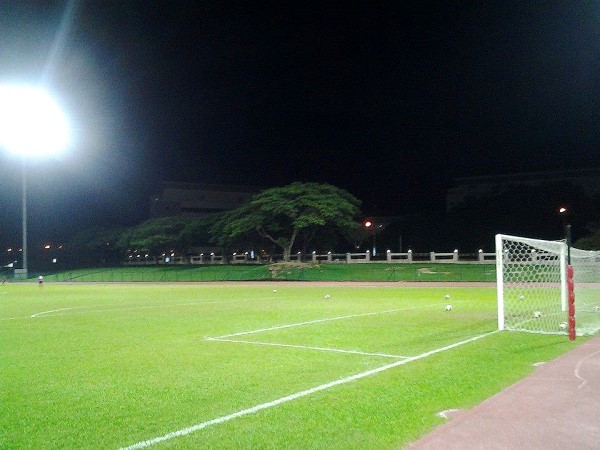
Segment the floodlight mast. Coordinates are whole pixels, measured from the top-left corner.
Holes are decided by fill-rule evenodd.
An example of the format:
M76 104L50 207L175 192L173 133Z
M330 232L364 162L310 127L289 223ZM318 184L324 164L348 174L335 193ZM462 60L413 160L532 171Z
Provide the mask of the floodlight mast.
M21 277L27 278L28 269L27 252L27 190L26 167L26 161L24 156L22 159L22 273Z
M67 146L69 139L69 127L65 116L53 98L43 89L35 86L2 84L0 88L0 146L21 157L22 163L22 268L18 273L20 277L27 278L28 274L27 247L27 191L26 162L28 157L46 154L55 154L61 151Z

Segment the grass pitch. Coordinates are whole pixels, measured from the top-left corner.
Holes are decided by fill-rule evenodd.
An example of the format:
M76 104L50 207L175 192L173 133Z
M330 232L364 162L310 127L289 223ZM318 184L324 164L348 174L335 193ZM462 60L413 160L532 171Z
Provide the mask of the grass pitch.
M329 286L268 284L218 285L167 284L147 285L64 285L48 283L43 289L29 283L0 286L0 448L121 448L149 444L154 448L401 448L444 421L435 413L452 408L469 408L533 371L532 363L550 360L575 346L564 337L497 332L494 288L419 288L376 286ZM449 302L454 309L444 311Z

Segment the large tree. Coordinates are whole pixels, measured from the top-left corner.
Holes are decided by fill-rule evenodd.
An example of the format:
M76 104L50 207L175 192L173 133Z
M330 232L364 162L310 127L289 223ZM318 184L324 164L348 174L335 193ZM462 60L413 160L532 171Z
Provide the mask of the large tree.
M109 265L119 263L123 257L117 244L120 237L126 230L120 227L101 227L99 226L83 230L74 235L64 247L66 252L65 257L61 263L67 266L73 266L95 264Z
M234 242L241 237L251 235L255 233L270 241L282 249L285 261L289 261L292 248L300 234L304 237L304 247L319 230L328 227L340 229L349 229L357 226L356 218L359 213L360 200L344 190L328 184L294 182L290 185L265 190L253 197L251 202L229 213L212 229L220 238L220 243L224 245Z
M170 249L176 249L181 252L194 245L207 244L210 238L209 231L216 219L216 214L202 217L165 217L150 219L137 226L131 228L121 235L119 246L122 250L133 248L148 252L157 255Z

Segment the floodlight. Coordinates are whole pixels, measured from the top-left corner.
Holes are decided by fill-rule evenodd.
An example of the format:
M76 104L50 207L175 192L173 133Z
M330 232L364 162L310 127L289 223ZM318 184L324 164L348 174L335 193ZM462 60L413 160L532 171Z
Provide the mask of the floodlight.
M30 156L49 155L56 154L64 149L69 141L69 127L65 116L53 98L45 90L40 87L16 84L0 84L0 148L4 147L9 151L23 157L22 192L22 222L23 244L22 252L23 264L20 275L27 278L27 204L26 159Z
M47 154L55 154L63 150L69 142L69 127L66 117L50 94L42 88L33 86L4 84L0 86L0 147L4 147L13 153L23 156L33 156Z

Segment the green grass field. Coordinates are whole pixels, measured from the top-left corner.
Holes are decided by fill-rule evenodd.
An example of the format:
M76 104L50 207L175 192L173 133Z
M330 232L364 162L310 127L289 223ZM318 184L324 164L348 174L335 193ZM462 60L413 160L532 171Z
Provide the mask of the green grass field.
M0 286L0 449L64 448L117 449L148 441L155 448L261 448L346 449L401 448L444 421L435 414L451 408L470 408L530 373L534 363L553 359L584 340L571 343L564 337L505 332L496 333L495 289L489 288L448 288L273 284L223 285L178 284L66 285L48 283L42 289L29 282ZM453 311L445 312L445 304L452 303Z

